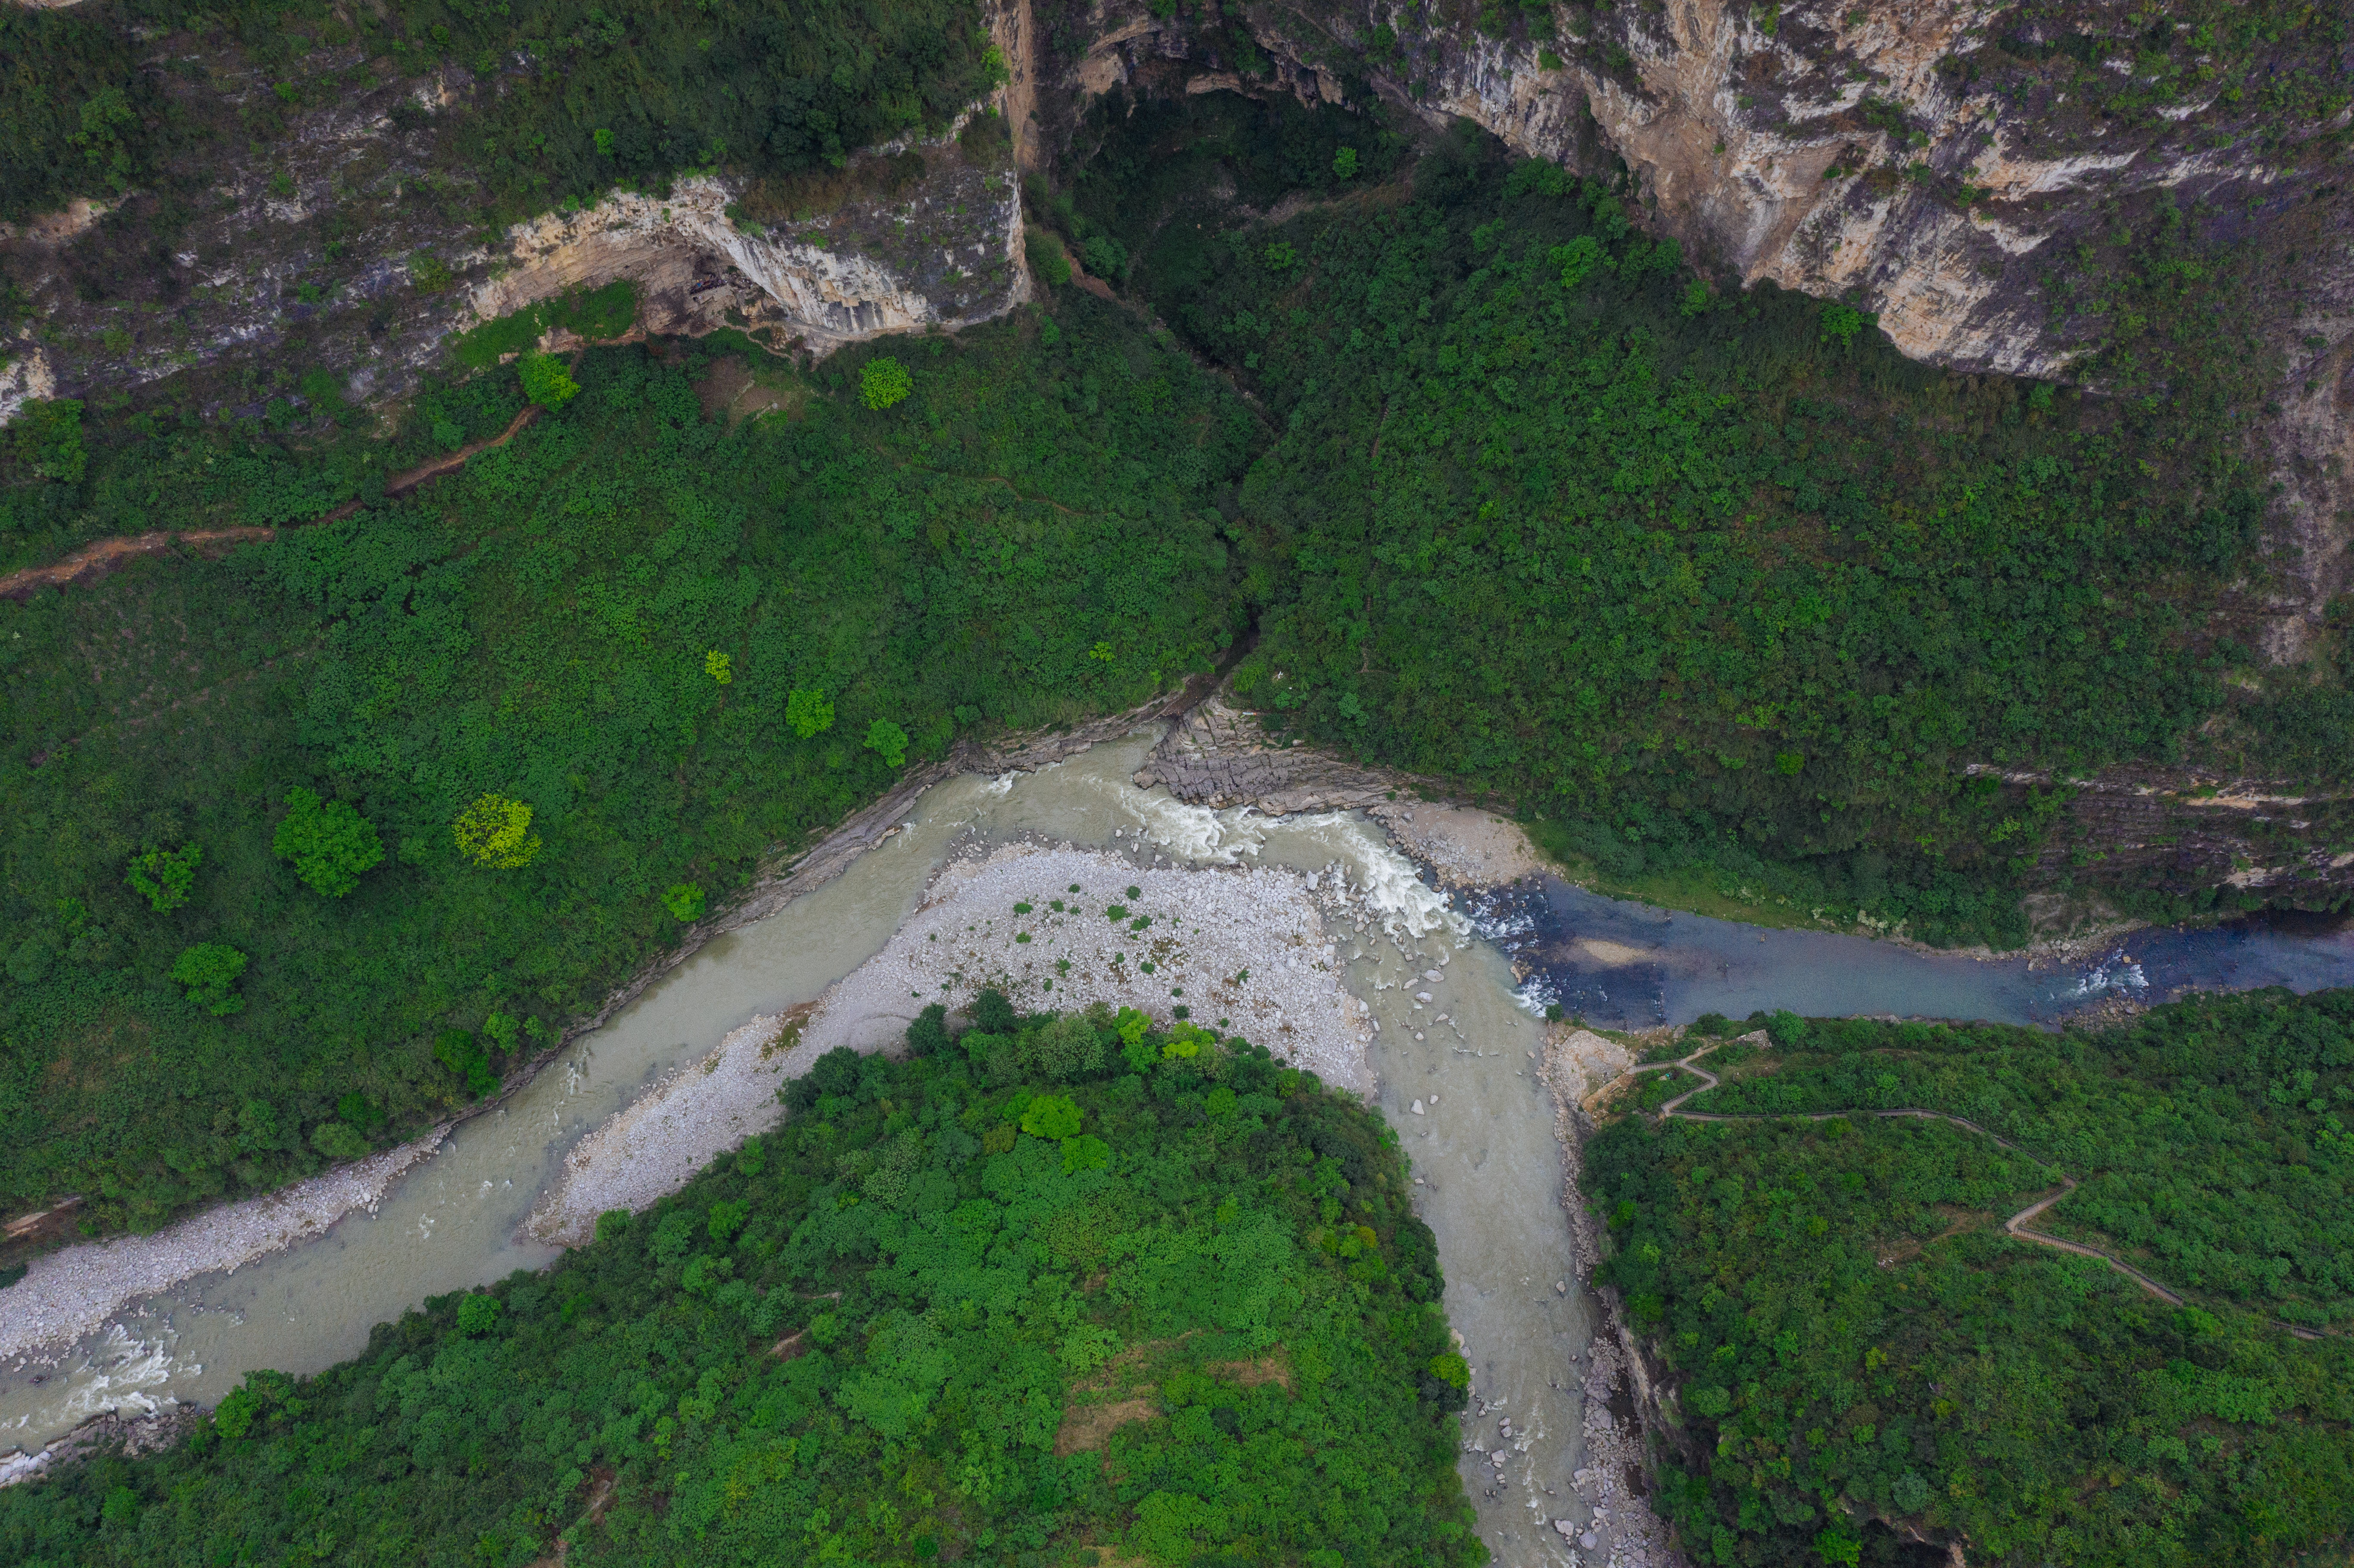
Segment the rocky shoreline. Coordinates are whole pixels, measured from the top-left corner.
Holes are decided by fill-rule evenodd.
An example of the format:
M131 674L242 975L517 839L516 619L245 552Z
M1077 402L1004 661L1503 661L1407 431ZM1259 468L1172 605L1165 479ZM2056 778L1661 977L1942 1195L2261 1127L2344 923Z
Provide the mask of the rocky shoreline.
M235 1269L271 1252L318 1239L347 1213L362 1208L372 1212L398 1178L436 1152L451 1130L445 1124L408 1143L271 1193L203 1212L153 1235L122 1237L43 1255L5 1295L6 1313L0 1319L0 1359L16 1358L19 1369L36 1359L55 1360L83 1337L97 1332L125 1302L158 1293L198 1275Z

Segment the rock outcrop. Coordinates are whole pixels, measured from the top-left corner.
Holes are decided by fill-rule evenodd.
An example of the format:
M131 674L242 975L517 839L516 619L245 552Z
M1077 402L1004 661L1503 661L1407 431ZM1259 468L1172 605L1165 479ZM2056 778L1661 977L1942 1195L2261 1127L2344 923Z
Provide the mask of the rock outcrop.
M193 154L209 198L196 207L174 200L77 201L65 210L0 228L0 264L30 313L20 325L0 314L0 425L32 397L101 398L132 392L188 412L299 425L343 401L369 406L408 393L465 329L568 290L631 277L641 284L648 331L699 333L729 324L813 357L875 334L963 326L1004 313L1030 297L1013 157L997 98L961 115L945 136L870 148L821 176L767 186L724 175L684 177L661 193L616 190L592 207L552 211L490 238L472 223L471 176L439 163L434 118L479 83L452 66L429 79L376 82L299 116L288 137L250 153L218 143ZM225 93L270 91L232 50L205 62ZM356 45L319 65L364 76L366 53ZM1014 38L1022 14L1009 11L997 26Z
M915 162L922 171L898 190L851 195L830 211L790 214L766 224L745 214L740 185L708 175L681 181L665 196L619 192L585 212L549 214L511 230L506 251L467 296L475 319L495 319L574 288L592 289L623 277L642 286L642 324L653 333L701 333L728 323L821 356L842 344L881 334L962 326L993 318L1029 298L1018 192L1009 154L971 154L953 137L930 144L885 148L853 162L849 183L871 166Z
M1213 695L1190 710L1158 744L1132 779L1140 789L1163 785L1179 800L1216 809L1247 805L1271 816L1299 811L1364 809L1387 802L1413 780L1394 772L1359 768L1319 749L1279 741L1267 736L1258 715L1231 706L1221 695Z

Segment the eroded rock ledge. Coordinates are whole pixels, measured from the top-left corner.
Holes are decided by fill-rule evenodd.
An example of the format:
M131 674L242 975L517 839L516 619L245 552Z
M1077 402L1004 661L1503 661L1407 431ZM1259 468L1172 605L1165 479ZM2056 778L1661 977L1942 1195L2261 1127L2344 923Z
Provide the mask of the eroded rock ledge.
M1140 788L1163 785L1179 800L1216 809L1249 805L1271 816L1300 811L1369 809L1390 802L1403 789L1426 781L1395 772L1357 767L1322 751L1269 737L1257 715L1231 706L1222 696L1213 696L1189 710L1155 748L1132 780Z

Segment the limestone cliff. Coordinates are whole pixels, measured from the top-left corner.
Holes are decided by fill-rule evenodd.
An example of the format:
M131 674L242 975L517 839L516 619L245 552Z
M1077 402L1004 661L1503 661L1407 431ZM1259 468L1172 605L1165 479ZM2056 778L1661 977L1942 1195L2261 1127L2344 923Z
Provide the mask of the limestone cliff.
M218 141L187 156L209 199L136 192L0 228L0 306L15 290L22 319L0 312L0 424L31 397L77 397L106 403L133 394L199 413L304 420L325 394L366 405L403 394L444 356L453 334L567 289L630 277L642 283L649 330L700 332L728 323L812 356L875 334L962 325L999 315L1029 297L1012 149L995 103L977 106L938 140L897 142L853 155L824 175L768 185L725 173L682 177L662 191L621 191L489 234L473 223L476 181L440 154L434 118L485 85L451 66L429 78L377 81L294 116L287 136L241 152ZM204 60L207 87L233 99L269 88L239 56L227 49ZM358 46L317 57L317 69L363 76L371 66Z

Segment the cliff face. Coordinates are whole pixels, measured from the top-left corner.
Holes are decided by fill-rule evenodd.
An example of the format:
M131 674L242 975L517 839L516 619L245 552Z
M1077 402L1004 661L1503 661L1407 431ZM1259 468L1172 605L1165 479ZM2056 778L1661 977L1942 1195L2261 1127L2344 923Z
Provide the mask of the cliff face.
M909 167L911 181L898 191L849 196L830 211L785 207L769 224L745 215L744 191L734 182L701 175L680 182L664 196L622 192L583 212L551 214L510 230L504 253L473 259L487 274L464 297L473 320L494 319L568 290L629 278L642 285L642 323L649 331L695 333L726 324L820 355L864 337L986 321L1028 298L1029 285L1022 254L1020 204L1009 148L985 145L976 157L950 142L930 147L893 149L853 162L851 182L870 169Z
M1778 6L1744 0L1663 0L1485 12L1444 5L1247 6L1230 17L1107 0L1051 25L1058 47L1036 90L1046 140L1115 83L1149 87L1175 62L1179 91L1221 86L1330 101L1380 96L1435 125L1465 117L1522 153L1597 173L1623 164L1652 224L1729 286L1770 282L1872 311L1902 353L1961 371L2077 378L2119 392L2228 358L2251 403L2270 405L2256 438L2283 490L2274 524L2278 572L2262 636L2275 661L2310 652L2327 600L2347 587L2354 504L2354 202L2345 185L2354 42L2341 24L2303 26L2283 6L2170 5L2173 21L2109 0L1842 0ZM2205 341L2182 336L2186 323L2213 321Z
M814 355L875 334L964 324L999 315L1029 297L1012 149L994 110L976 110L937 142L900 142L858 154L824 177L759 185L726 175L685 177L662 192L624 192L488 234L472 220L475 181L436 154L435 116L495 85L451 67L431 77L372 82L296 116L287 136L240 153L218 139L186 155L206 196L133 192L0 228L0 258L25 313L12 328L0 313L0 424L30 397L111 398L139 391L213 416L306 418L326 372L337 396L364 405L403 394L442 358L451 334L570 288L630 277L641 282L650 330L700 332L728 323ZM229 99L270 89L226 51L190 74ZM316 69L366 78L369 63L358 47L316 58Z

